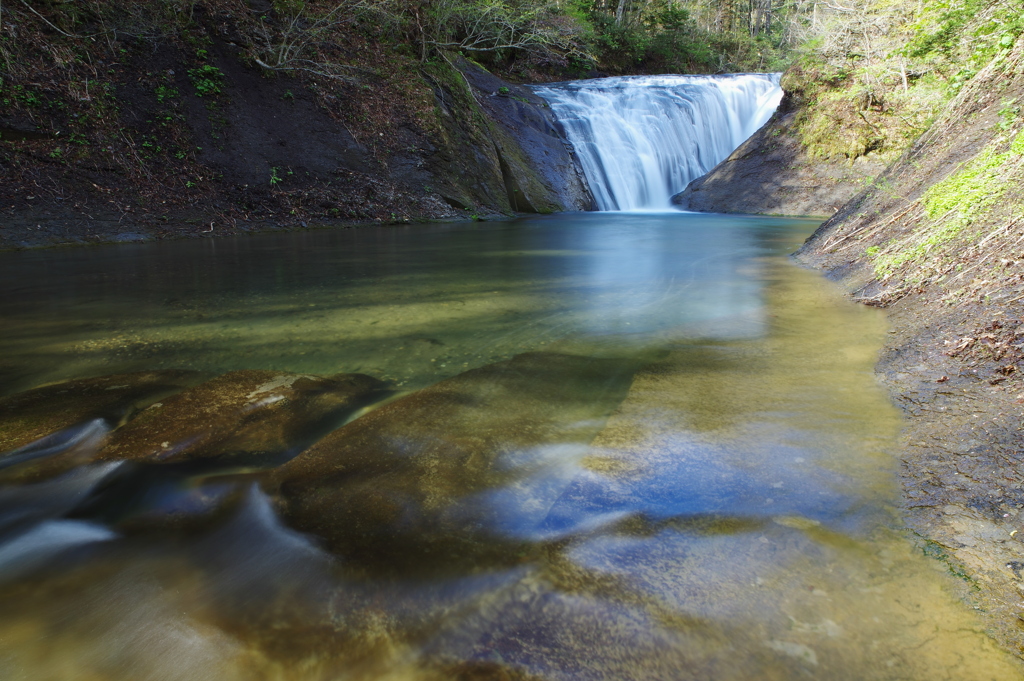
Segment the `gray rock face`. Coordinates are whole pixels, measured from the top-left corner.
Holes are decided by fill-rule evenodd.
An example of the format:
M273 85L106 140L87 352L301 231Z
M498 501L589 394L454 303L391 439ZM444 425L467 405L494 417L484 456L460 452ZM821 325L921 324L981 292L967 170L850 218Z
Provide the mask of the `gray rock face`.
M882 163L862 157L851 163L812 158L805 150L793 129L796 113L781 110L774 117L727 158L706 175L690 183L684 191L673 197L673 202L681 209L700 212L823 216L831 216L845 203L862 190L865 182L885 169Z
M208 65L224 75L220 97L197 96L189 74L191 58L174 47L162 46L132 68L158 75L174 95L156 95L148 76L120 84L116 92L121 124L142 144L142 134L171 111L190 137L189 170L178 178L189 187L202 186L206 198L186 204L169 184L160 199L141 208L137 187L124 181L122 170L90 167L88 177L53 176L68 196L45 202L32 191L11 214L0 233L0 249L96 242L130 242L177 237L208 238L248 231L315 226L325 223L408 222L521 212L544 213L593 209L593 200L579 164L546 103L528 89L502 80L460 57L417 67L418 75L400 88L375 84L326 94L291 75L272 77L247 62L236 43L219 39L210 44ZM106 201L83 212L84 197L95 191L108 192ZM29 190L11 185L13 174L0 171L6 193L21 196ZM0 120L2 130L27 130L32 121ZM360 114L363 128L345 122L350 113L373 110L373 115ZM40 178L56 171L61 165L41 162ZM304 208L298 215L289 202L301 194ZM185 142L160 138L162 149ZM140 205L123 211L113 206ZM144 162L158 164L146 154Z
M450 64L423 74L432 84L440 122L445 131L437 146L419 145L426 154L421 159L414 156L398 158L391 168L404 183L429 185L453 208L476 212L491 210L545 213L594 209L594 203L580 166L546 102L526 88L503 81L472 62L459 58Z
M317 104L313 93L291 78L268 79L260 70L243 65L238 47L217 41L212 46L217 66L223 71L230 96L217 116L206 109L208 101L195 97L182 97L189 125L200 142L202 161L222 176L225 182L240 185L266 186L271 175L271 168L277 168L282 178L289 172L288 179L292 184L307 185L312 181L343 171L373 172L375 164L369 151ZM181 91L188 92L191 86L185 78L184 68L179 68L178 79Z
M513 210L524 212L541 212L594 210L594 201L578 160L547 103L527 88L507 83L473 64L464 61L460 66L468 81L475 90L481 107L488 115L509 202Z

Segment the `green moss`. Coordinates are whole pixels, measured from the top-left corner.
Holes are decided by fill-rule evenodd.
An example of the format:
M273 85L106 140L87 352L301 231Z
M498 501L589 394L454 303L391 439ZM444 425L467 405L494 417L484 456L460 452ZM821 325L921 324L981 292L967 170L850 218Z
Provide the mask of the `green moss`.
M945 549L942 545L932 540L924 540L922 547L922 551L925 556L942 562L946 567L949 573L967 584L974 590L978 590L979 588L977 581L967 573L964 569Z
M902 248L898 248L891 252L886 252L878 255L875 264L875 274L881 278L888 275L906 263L918 260L938 246L947 243L956 237L967 224L962 220L955 220L927 228L922 239L915 244Z
M914 78L906 88L898 72L864 60L851 60L846 64L838 65L819 55L805 54L799 67L792 69L784 76L783 87L803 102L796 121L796 129L802 143L811 156L821 158L845 157L852 160L873 152L880 161L893 160L927 129L948 100L944 85L940 85L934 75L929 74Z
M1024 129L1016 134L1011 143L1010 148L1011 152L1018 155L1024 155Z
M1006 131L1013 128L1021 111L1021 107L1016 102L1016 98L1007 98L1002 101L1001 107L998 113L1000 120L996 127L1001 131Z

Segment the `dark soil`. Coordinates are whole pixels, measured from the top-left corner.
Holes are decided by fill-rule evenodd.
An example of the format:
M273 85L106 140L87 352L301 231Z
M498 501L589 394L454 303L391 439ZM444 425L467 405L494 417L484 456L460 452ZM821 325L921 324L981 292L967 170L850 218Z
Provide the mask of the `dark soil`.
M253 231L468 219L513 213L587 209L593 204L577 162L546 104L527 89L496 78L477 65L455 56L425 64L353 34L347 47L352 75L342 80L269 73L246 60L232 17L199 13L194 36L149 40L124 38L109 45L76 44L86 56L57 68L53 64L62 36L37 35L39 50L26 50L22 77L4 85L0 106L0 249L227 235ZM199 90L197 72L212 73L213 90Z

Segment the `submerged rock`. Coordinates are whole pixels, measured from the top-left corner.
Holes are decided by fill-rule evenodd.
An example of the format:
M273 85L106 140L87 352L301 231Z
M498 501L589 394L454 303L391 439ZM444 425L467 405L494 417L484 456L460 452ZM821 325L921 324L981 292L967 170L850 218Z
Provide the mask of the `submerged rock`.
M626 394L634 368L629 362L546 353L527 353L507 361L471 370L384 406L340 428L273 473L268 488L277 488L282 513L289 524L323 538L330 549L372 570L449 571L521 554L526 542L497 530L500 505L488 503L490 493L514 488L535 471L536 457L530 453L540 448L588 443ZM522 504L540 503L544 500L529 499Z
M41 387L0 399L0 469L29 459L42 457L81 446L84 439L91 442L111 429L119 425L138 411L157 401L198 383L204 376L198 372L180 371L156 371L114 375L74 380Z
M236 454L243 454L270 459L296 452L336 423L338 419L384 394L383 384L377 379L361 374L345 374L329 377L268 371L243 370L228 373L152 405L124 427L115 432L99 456L103 460L127 460L157 462L174 462Z

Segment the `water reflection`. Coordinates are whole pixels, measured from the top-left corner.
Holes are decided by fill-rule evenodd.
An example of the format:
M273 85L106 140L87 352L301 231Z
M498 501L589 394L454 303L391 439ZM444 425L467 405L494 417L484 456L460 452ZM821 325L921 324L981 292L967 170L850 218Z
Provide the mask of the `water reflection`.
M261 454L253 437L231 435L237 445L188 460L91 464L14 483L27 461L9 465L0 497L0 679L796 679L1019 679L1021 667L991 645L941 566L925 558L899 529L891 447L901 424L870 371L885 323L876 310L841 304L817 278L781 258L807 225L726 218L580 216L507 225L317 235L276 236L224 244L111 249L132 256L114 287L76 253L65 254L64 297L51 279L40 283L36 305L6 302L19 334L5 340L7 368L20 376L8 390L78 374L161 368L363 371L368 364L407 386L344 421L288 463ZM148 359L132 349L77 356L68 348L129 322L140 338L162 338L168 350ZM213 383L175 373L181 403L188 404ZM196 259L229 289L208 288L192 266L173 269L179 258ZM73 301L102 296L106 317L92 320ZM389 260L378 264L351 251L368 237ZM114 405L132 391L123 376L103 389ZM187 290L182 302L167 306L161 286ZM136 405L153 422L172 399L160 397L162 407ZM3 256L22 268L39 254ZM252 353L233 357L230 338ZM223 427L245 426L246 411ZM224 339L196 329L224 328Z
M627 338L647 340L654 333L678 333L695 324L717 321L713 334L718 338L759 335L763 331L760 316L763 310L759 262L752 256L763 251L756 231L745 229L743 223L723 221L710 229L678 230L664 228L668 216L639 216L631 216L610 229L590 230L583 233L587 256L580 283L573 292L580 307L582 329L593 336L614 335L620 343ZM732 319L743 319L743 325L722 323Z
M771 250L773 238L792 243L793 227L720 216L698 220L677 215L617 215L598 225L586 215L474 226L397 227L160 244L127 244L96 249L2 254L0 286L15 293L0 302L6 329L0 340L0 377L7 392L70 377L166 368L214 371L261 368L319 374L362 372L417 388L469 368L563 342L578 350L584 340L620 343L638 334L677 333L702 322L753 315L761 308L755 256ZM757 319L747 318L741 328L719 323L711 332L717 337L758 333Z

